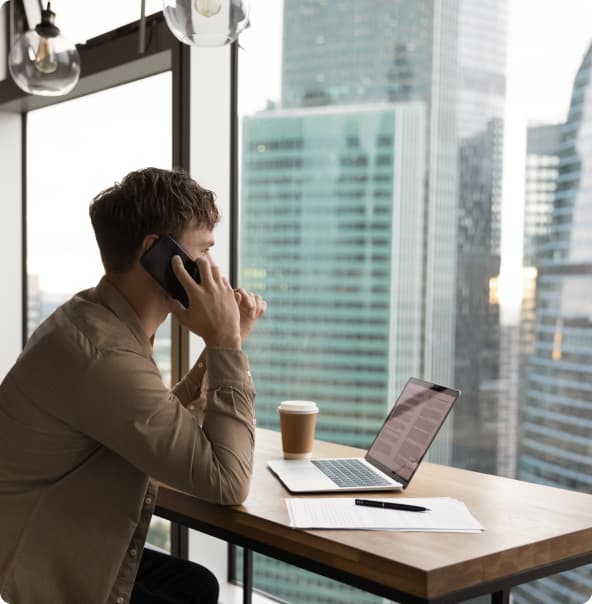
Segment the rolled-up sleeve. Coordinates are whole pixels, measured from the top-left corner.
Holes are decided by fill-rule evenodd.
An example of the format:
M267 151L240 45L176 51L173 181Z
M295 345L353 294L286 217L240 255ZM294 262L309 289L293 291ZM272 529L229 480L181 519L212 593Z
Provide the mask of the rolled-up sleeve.
M206 500L226 504L239 504L247 497L252 472L254 437L254 390L247 358L241 350L207 349L187 376L170 392L164 387L159 371L151 360L129 351L109 351L98 356L79 381L80 403L64 419L129 461L151 477ZM205 366L207 370L206 402L202 426L184 405L199 393Z

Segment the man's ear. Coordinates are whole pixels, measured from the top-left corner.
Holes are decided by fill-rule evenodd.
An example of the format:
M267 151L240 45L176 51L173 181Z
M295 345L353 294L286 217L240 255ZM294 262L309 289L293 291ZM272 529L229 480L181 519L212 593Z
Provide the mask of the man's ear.
M159 235L155 234L150 234L145 237L142 242L140 249L140 256L141 256L149 249L150 249L156 240L159 239Z

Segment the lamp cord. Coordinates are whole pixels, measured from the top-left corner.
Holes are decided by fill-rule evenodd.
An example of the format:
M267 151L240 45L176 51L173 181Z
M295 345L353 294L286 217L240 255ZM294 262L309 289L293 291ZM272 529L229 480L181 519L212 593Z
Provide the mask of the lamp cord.
M139 25L138 50L139 54L144 54L146 50L146 27L145 0L141 0L141 13Z

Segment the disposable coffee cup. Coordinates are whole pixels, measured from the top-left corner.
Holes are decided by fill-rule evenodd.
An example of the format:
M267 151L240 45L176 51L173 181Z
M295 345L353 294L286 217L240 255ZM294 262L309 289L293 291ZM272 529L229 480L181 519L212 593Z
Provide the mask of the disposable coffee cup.
M316 421L319 410L317 404L312 401L296 400L282 401L278 407L282 440L283 453L285 459L311 459L312 453Z

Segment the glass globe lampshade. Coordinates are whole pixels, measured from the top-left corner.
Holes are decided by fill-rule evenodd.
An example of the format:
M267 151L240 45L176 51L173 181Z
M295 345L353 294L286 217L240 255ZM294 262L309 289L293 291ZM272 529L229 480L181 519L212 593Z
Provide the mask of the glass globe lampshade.
M71 91L78 81L80 74L80 57L75 45L62 36L59 29L54 25L55 15L50 9L49 2L46 10L42 10L42 21L34 30L27 31L16 40L10 53L8 62L10 74L17 85L27 93L44 96L58 96L66 94Z
M210 47L228 44L236 40L239 34L249 25L249 0L163 0L163 13L168 26L172 32L181 42L190 45Z

